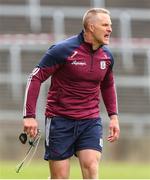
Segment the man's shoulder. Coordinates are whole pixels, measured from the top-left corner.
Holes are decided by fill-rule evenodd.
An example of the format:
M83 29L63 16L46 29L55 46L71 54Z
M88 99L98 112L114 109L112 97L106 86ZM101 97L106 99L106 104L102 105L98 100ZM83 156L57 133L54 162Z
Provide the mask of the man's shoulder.
M74 36L69 37L63 40L56 43L55 45L58 46L62 46L68 44L68 45L71 44L77 43L78 39L78 35L74 35Z
M102 48L105 53L106 53L109 58L111 62L111 66L113 66L114 62L114 58L110 49L108 46L104 45Z
M112 55L112 53L110 49L107 45L105 45L101 48L106 52L107 52L107 53Z
M58 42L53 45L52 48L56 49L57 50L61 50L66 48L67 47L72 46L78 43L78 36L76 35L77 36L72 36L68 38Z
M59 55L64 54L68 55L69 54L76 48L80 45L80 43L77 35L73 36L72 36L64 40L58 42L54 44L48 49L47 54L49 54L53 56L54 55L61 56Z
M105 53L113 60L113 55L109 47L105 45L102 47L102 48Z

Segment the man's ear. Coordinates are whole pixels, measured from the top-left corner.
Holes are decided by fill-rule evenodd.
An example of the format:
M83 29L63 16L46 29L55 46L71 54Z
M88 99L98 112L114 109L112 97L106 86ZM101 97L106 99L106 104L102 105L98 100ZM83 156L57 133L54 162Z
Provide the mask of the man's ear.
M95 30L94 24L89 24L89 30L92 32L94 32L94 28Z

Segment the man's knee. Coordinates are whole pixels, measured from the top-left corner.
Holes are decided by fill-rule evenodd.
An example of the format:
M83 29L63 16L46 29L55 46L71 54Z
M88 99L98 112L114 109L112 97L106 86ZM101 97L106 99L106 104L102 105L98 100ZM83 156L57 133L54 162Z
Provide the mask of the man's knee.
M77 153L80 163L82 171L83 177L87 179L93 178L91 179L97 179L98 177L99 164L101 156L101 153L95 150L87 149L79 151Z
M98 179L99 174L98 171L99 167L98 169L99 165L99 162L95 159L96 160L89 159L91 160L87 159L89 160L82 161L81 166L83 177L83 178L88 179Z
M69 165L69 160L64 160L60 161L49 161L50 172L51 174L51 179L68 179L69 175L70 166Z
M51 172L51 179L68 179L69 175L69 173L68 172L63 170L58 170L60 171L55 171Z
M89 161L84 161L82 165L82 168L86 169L89 173L96 173L98 170L98 161L96 160L93 160Z

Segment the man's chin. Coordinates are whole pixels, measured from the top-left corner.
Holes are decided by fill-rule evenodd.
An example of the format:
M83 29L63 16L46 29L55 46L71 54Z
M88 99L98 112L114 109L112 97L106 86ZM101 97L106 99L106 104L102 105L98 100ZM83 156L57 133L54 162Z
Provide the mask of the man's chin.
M104 41L104 45L109 45L109 41Z

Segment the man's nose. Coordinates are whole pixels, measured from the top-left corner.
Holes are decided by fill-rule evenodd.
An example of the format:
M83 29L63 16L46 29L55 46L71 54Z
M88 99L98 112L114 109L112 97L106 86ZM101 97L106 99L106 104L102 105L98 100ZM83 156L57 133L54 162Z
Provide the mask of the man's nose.
M108 26L107 31L112 32L112 27L110 26Z

